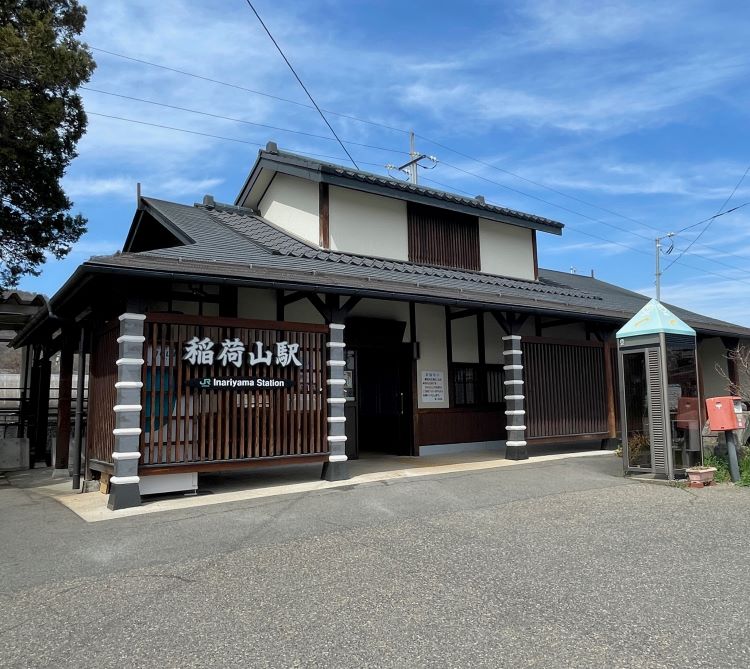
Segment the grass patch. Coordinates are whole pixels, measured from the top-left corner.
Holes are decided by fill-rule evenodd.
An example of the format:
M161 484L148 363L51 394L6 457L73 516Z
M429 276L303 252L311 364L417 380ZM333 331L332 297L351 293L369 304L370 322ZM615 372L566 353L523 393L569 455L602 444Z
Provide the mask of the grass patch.
M714 467L717 469L714 479L717 483L731 482L728 458L714 454L707 453L704 457L704 462L705 466ZM739 460L740 479L737 484L743 486L750 487L750 452L743 455Z
M722 483L731 481L731 479L728 460L726 458L712 454L705 454L704 459L704 465L710 467L715 467L717 471L714 476L714 480L718 483Z

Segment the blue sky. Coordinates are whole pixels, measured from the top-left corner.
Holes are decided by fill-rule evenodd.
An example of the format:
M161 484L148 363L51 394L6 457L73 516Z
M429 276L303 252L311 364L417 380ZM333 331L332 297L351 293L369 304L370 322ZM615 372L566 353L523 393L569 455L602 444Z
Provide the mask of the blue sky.
M715 215L750 163L747 21L750 10L745 2L682 0L675 3L529 0L522 2L465 1L460 3L256 0L256 6L322 108L417 132L419 149L440 159L436 169L421 174L424 183L484 196L490 201L565 222L563 238L540 234L539 259L543 267L589 274L647 294L653 292L653 237ZM64 261L48 261L41 276L22 279L21 288L52 294L84 259L120 249L132 219L138 180L145 194L192 204L210 191L219 201L233 202L261 144L271 139L284 148L346 159L336 142L166 108L83 90L90 126L64 182L77 210L89 218L89 230ZM136 0L113 3L91 2L85 39L91 45L303 103L298 106L93 51L98 64L90 88L319 135L329 132L314 111L243 0L206 3L188 0ZM694 248L663 275L663 300L750 326L749 276L750 206L716 220ZM405 157L407 134L337 116L328 117L342 139L389 149L348 148L363 168L377 172ZM233 142L103 118L92 113L118 116L242 140ZM750 201L750 177L740 186L728 207ZM675 249L686 248L700 227L675 238ZM433 144L431 139L482 161L476 162ZM507 171L552 188L558 193L516 177Z

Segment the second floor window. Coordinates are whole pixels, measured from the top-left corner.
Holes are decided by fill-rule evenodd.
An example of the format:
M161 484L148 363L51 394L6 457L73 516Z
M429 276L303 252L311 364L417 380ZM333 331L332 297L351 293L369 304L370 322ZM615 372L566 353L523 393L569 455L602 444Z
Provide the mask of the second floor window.
M478 219L474 216L470 216L438 208L410 203L408 209L408 247L410 261L421 264L477 271L480 271L480 259Z

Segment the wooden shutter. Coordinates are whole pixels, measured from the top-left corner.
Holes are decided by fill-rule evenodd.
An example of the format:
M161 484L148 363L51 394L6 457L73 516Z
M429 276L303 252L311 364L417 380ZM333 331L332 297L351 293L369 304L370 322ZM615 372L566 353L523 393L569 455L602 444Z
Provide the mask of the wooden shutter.
M480 265L478 218L428 206L410 204L408 210L408 231L409 261L421 264L479 271Z

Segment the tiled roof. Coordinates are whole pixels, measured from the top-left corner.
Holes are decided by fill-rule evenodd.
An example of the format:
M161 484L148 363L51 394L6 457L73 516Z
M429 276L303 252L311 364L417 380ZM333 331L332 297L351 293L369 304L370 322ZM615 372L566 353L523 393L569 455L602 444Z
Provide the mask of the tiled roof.
M218 277L277 286L306 286L390 297L509 309L513 308L625 322L649 300L646 296L589 277L541 269L538 281L528 281L482 273L421 265L408 262L323 250L289 234L251 211L229 206L182 205L144 197L145 206L194 241L189 244L138 253L126 253L90 259L85 266L135 271L162 272ZM675 314L701 332L750 336L750 329L724 322L669 305Z
M268 164L270 169L283 170L287 168L297 168L303 170L305 174L314 173L333 176L351 182L351 187L356 188L356 184L367 184L376 188L394 191L404 197L417 196L436 201L435 206L439 206L439 201L471 209L478 214L496 215L530 223L549 232L559 234L564 225L558 221L489 203L478 197L474 198L422 185L413 184L402 180L361 170L357 170L293 153L278 150L268 151L259 151L259 158L255 168Z

